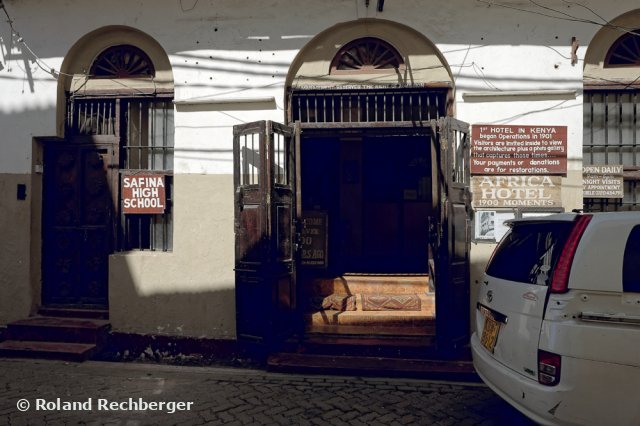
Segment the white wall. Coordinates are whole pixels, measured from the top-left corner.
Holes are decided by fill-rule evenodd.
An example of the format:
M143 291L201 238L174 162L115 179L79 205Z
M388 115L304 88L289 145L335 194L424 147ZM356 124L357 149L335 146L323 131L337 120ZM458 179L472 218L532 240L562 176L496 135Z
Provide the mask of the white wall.
M276 107L265 109L262 103L230 107L220 104L178 106L175 118L175 172L179 175L228 175L232 173L232 125L261 119L284 120L284 82L291 63L304 45L320 32L336 24L367 17L399 22L420 32L441 50L456 81L456 117L471 123L568 125L570 171L579 171L582 135L582 62L588 43L600 26L540 15L553 13L526 2L506 2L508 8L470 0L431 1L407 0L386 2L382 13L377 12L375 0L366 9L364 0L295 1L291 0L155 0L94 2L83 0L4 0L5 8L26 45L20 42L4 20L0 21L0 59L4 65L0 80L0 178L31 173L31 137L56 134L56 80L47 70L59 69L68 50L84 35L103 26L126 25L147 33L165 49L173 67L176 101L225 100L274 97ZM636 1L603 2L592 0L581 2L609 20L637 6ZM577 17L599 21L586 7L559 0L540 0L545 5ZM210 215L208 221L233 226L232 208L219 209L212 200L209 204L193 203ZM208 291L229 288L232 255L217 264L223 278L212 276L205 285ZM182 229L184 241L201 231L196 219L183 219L176 214L176 229ZM233 336L233 319L227 311L215 336ZM578 64L570 65L571 37L579 38ZM519 91L534 92L528 95L513 93L509 96L470 98L465 95L492 92L504 95ZM476 250L477 272L488 253L485 247ZM0 270L18 262L5 257L0 263ZM15 225L7 221L0 223L0 235ZM172 267L171 277L183 274L189 282L190 270L178 272ZM126 311L122 309L118 324L127 325ZM152 292L153 282L141 282L140 287ZM27 222L19 234L26 237L31 232ZM575 91L558 95L547 90ZM28 256L28 250L12 256ZM115 262L125 265L130 260ZM29 49L38 56L37 62ZM193 333L202 332L195 326ZM32 241L41 237L33 234Z
M579 131L580 126L557 115L579 117L571 109L582 100L516 105L512 104L468 105L462 99L462 94L471 91L562 89L580 89L582 79L582 61L573 67L569 61L571 37L577 37L581 44L577 54L582 58L589 40L600 27L541 16L534 12L552 13L523 2L508 4L523 11L464 0L453 0L427 6L421 1L386 2L383 13L377 12L373 1L367 9L362 1L219 1L175 0L90 2L79 0L54 1L6 0L5 4L14 26L32 51L42 59L36 63L23 58L34 59L22 43L17 42L6 22L0 22L2 57L6 69L1 71L0 121L3 131L0 147L0 172L29 172L30 155L27 135L49 135L54 133L55 81L44 69L59 68L63 57L77 40L92 30L106 25L128 25L147 33L165 48L173 65L177 100L214 98L274 96L279 109L268 111L231 111L204 114L178 114L176 118L176 147L191 153L203 150L205 158L201 160L185 153L177 156L177 173L230 173L229 157L211 153L229 144L232 124L258 119L283 120L284 79L290 63L301 47L319 32L337 23L365 17L376 17L405 24L421 32L438 46L448 61L457 84L458 117L469 122L563 122ZM604 6L600 1L584 2L608 20L635 7L634 1L618 1ZM600 20L586 9L557 0L546 0L544 4L575 16ZM19 119L27 111L30 120Z

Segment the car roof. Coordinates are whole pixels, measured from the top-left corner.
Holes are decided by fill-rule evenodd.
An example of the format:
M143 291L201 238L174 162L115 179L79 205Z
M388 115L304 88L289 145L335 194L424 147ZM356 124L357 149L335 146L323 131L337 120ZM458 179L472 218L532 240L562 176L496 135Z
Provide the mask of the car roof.
M511 227L515 225L556 222L571 222L582 213L570 212L568 213L562 213L540 216L535 216L505 221L506 225ZM615 212L603 212L587 213L599 221L609 219L626 217L640 220L640 211L619 211Z
M512 227L516 225L531 224L537 223L560 222L571 222L576 219L577 213L557 213L557 214L534 216L523 218L509 220L504 222L506 225Z

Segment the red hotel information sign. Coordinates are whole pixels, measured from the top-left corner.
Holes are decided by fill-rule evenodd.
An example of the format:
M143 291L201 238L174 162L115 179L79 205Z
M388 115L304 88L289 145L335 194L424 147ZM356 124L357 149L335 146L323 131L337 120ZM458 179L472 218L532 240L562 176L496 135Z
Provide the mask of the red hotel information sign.
M123 212L126 214L160 214L164 213L166 204L165 179L165 175L151 174L122 175L122 190Z
M472 128L471 174L484 175L566 175L567 169L567 126L539 126L475 124Z

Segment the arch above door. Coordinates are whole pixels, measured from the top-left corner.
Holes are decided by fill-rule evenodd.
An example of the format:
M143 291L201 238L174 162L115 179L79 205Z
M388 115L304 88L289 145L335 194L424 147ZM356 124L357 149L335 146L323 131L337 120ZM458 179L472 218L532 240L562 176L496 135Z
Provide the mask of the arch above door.
M94 93L116 93L124 89L142 95L172 94L174 90L174 84L172 68L167 54L159 43L150 36L139 30L125 26L107 26L95 30L80 38L69 50L63 61L58 79L56 129L59 136L64 135L64 131L67 97L71 95L84 95ZM123 76L117 77L117 82L112 78L95 78L91 75L92 67L101 54L118 46L129 46L144 53L146 59L150 61L153 68L153 73L145 76Z
M632 83L638 85L638 65L630 64L621 66L611 62L611 50L615 49L620 39L628 35L630 31L637 32L640 27L640 9L627 12L612 20L610 25L604 26L595 34L589 45L585 54L584 67L584 87L610 86L620 83L624 88L628 88L627 84Z
M317 35L302 49L294 60L286 80L286 88L310 89L329 88L350 85L356 86L386 85L415 86L444 85L453 86L452 73L444 57L437 47L421 33L404 25L389 21L376 19L361 19L335 25ZM332 72L332 62L345 46L359 39L376 39L393 48L402 57L402 66L377 69L370 67L352 72Z

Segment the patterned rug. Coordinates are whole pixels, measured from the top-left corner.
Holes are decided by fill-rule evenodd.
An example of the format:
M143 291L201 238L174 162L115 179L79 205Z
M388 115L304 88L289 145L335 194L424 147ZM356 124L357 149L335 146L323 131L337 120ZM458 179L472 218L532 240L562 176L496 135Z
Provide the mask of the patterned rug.
M387 310L400 311L421 311L421 302L419 296L416 294L361 294L361 309L364 311L383 311Z
M349 311L356 311L356 297L352 295L330 294L332 295L311 298L311 305L314 310L326 310Z

